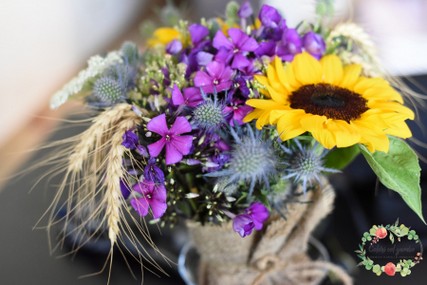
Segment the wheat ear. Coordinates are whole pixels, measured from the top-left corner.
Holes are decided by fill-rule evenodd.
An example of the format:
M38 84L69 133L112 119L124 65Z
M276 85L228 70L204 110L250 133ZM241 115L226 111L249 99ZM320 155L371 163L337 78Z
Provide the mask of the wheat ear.
M343 37L352 42L358 49L353 51L339 51L338 54L346 64L356 63L362 65L364 74L371 77L383 75L384 71L380 69L379 59L377 55L377 51L375 45L370 36L366 33L362 27L354 23L340 23L331 31L326 40L327 46L333 46L334 42L337 38Z

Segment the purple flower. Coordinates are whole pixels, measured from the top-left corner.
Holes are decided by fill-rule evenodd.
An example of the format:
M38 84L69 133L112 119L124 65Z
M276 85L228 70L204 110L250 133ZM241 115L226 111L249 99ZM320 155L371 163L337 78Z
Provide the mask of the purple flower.
M243 119L247 114L253 110L253 108L249 106L244 104L240 105L233 104L232 106L227 106L223 109L228 114L227 118L230 125L234 126L236 122L239 126L243 124Z
M181 42L182 41L176 40L172 40L166 47L167 54L168 53L174 55L179 53L182 50L183 46Z
M201 88L206 93L210 93L219 92L227 90L231 87L232 83L232 79L233 73L232 69L221 62L215 61L211 61L206 67L206 71L198 71L195 76L194 81L194 85Z
M127 148L131 150L136 149L138 144L138 136L131 130L127 130L123 135L122 139L123 137L122 145Z
M282 38L282 42L278 44L277 51L276 51L278 56L280 56L283 60L288 61L292 61L295 55L302 52L302 41L298 33L295 29L286 29L283 34Z
M143 217L147 215L150 208L154 219L162 217L165 212L167 208L166 200L167 196L165 186L160 184L156 184L152 182L140 182L133 186L134 190L143 196L139 198L133 198L130 203L135 210Z
M324 41L321 35L318 34L311 31L304 35L303 40L303 45L305 50L313 56L318 59L320 59L324 52L325 52L326 46Z
M165 177L163 171L156 165L156 161L154 158L150 158L147 164L144 169L144 177L146 181L163 184L162 183L165 181Z
M287 29L286 21L282 17L276 9L272 7L267 5L263 5L258 16L262 24L262 26L260 30L262 39L267 39L277 41L281 39L283 31Z
M276 42L274 41L265 41L260 43L258 49L254 52L257 57L260 57L264 55L269 56L271 57L275 55L276 49Z
M193 46L198 46L209 33L209 32L208 28L202 25L198 24L192 24L188 28Z
M261 230L263 227L264 222L268 219L269 215L269 212L267 208L260 202L253 202L246 211L246 213L252 218L256 230Z
M267 5L263 5L259 13L259 19L264 27L273 28L277 28L282 19L282 17L279 13L274 7Z
M238 11L238 16L243 19L246 18L250 17L253 13L252 7L251 6L249 2L250 1L247 1L243 3Z
M212 62L213 58L213 54L207 52L201 51L196 54L196 58L197 64L201 66L205 66L211 62Z
M235 232L239 233L242 238L252 233L253 229L260 230L263 228L263 223L267 220L269 216L269 212L267 208L263 204L259 202L254 202L246 209L244 214L241 214L234 217L233 222L233 228Z
M237 215L233 220L233 230L238 233L242 238L251 234L255 226L253 221L251 217L249 215L245 214L240 214L242 215Z
M213 40L213 45L218 51L215 60L221 61L227 63L231 61L231 67L234 68L239 69L244 67L250 65L251 62L246 58L246 53L255 51L258 47L257 41L253 38L249 36L241 30L237 28L232 28L228 30L229 37L230 35L230 40L225 36L223 32L219 30L216 34Z
M172 101L173 105L177 106L184 105L191 107L195 107L200 104L203 100L203 98L201 95L200 90L199 88L191 87L185 88L182 93L175 83L171 93Z
M192 129L190 124L185 117L178 116L170 129L167 126L165 113L151 119L147 125L147 129L162 136L160 140L152 144L148 145L149 154L153 157L157 157L165 146L166 148L166 164L168 165L176 163L182 160L183 156L189 154L190 150L191 150L193 137L189 135L180 136L181 134L190 132Z

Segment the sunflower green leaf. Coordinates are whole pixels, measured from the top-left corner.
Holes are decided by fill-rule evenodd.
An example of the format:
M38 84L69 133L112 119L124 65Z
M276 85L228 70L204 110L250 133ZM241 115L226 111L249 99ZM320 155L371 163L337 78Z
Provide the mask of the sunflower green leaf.
M388 153L380 152L371 153L365 146L360 145L360 149L363 155L372 169L378 177L381 183L388 188L397 192L407 204L419 217L425 223L422 211L420 180L420 168L418 158L415 152L402 140L390 136L390 148Z

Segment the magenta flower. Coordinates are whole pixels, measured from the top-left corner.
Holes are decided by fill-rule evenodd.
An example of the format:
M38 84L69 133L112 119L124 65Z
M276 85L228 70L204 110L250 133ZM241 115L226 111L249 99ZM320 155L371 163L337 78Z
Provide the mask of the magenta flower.
M262 230L264 222L268 219L269 215L269 211L262 203L258 202L254 202L246 209L244 214L241 214L234 217L233 222L233 230L238 233L242 238L252 233L253 229L258 230Z
M185 105L189 107L193 107L193 108L200 104L203 100L199 88L192 87L184 88L183 92L179 89L177 85L175 84L172 90L171 95L172 103L176 106Z
M162 217L165 212L167 208L166 199L167 198L166 189L164 185L158 184L151 182L140 182L133 186L133 190L143 195L138 198L133 198L130 202L133 208L137 211L140 216L145 217L151 208L152 216L156 219Z
M159 116L152 118L147 125L147 129L162 136L160 140L152 144L148 145L149 152L152 157L156 157L160 154L164 147L166 147L166 164L168 165L176 163L182 160L183 156L189 154L192 146L193 137L190 135L180 135L182 134L190 132L192 129L190 124L186 118L181 116L177 117L171 128L169 129L166 122L166 117L164 113Z
M230 89L232 84L232 80L233 73L232 69L221 62L213 61L206 65L206 71L198 71L195 76L194 81L194 85L201 88L206 93L210 93L219 92Z
M256 40L249 36L241 30L237 28L232 28L227 31L230 37L230 41L221 30L217 32L213 40L213 45L218 51L215 60L228 63L231 62L231 67L237 69L243 68L251 64L251 61L246 58L247 53L255 51L258 47L258 44Z
M227 119L227 120L232 127L236 122L239 126L243 124L243 119L247 114L253 110L253 108L247 105L243 104L234 104L231 106L225 106L224 111L228 114Z

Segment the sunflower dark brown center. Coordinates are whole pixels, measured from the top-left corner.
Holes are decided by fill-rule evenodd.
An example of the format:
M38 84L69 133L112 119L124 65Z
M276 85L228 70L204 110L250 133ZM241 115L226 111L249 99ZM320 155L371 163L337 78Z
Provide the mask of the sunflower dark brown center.
M347 89L323 83L317 84L305 85L292 93L289 98L291 108L296 109L303 109L307 113L323 116L325 116L332 119L349 121L359 118L361 114L368 110L367 104L367 100L360 95Z

